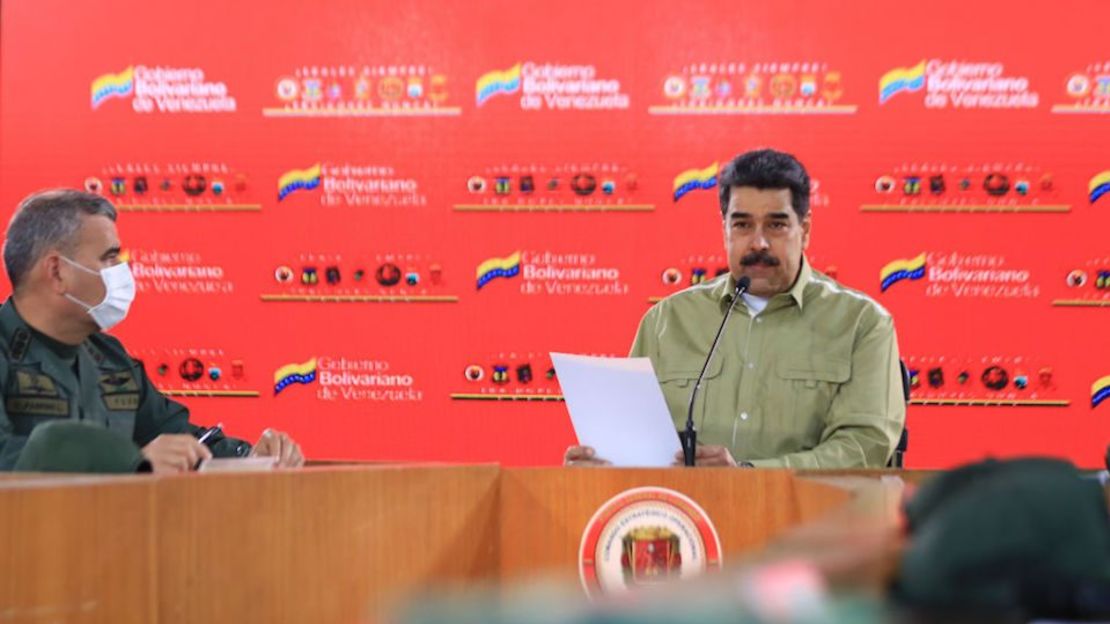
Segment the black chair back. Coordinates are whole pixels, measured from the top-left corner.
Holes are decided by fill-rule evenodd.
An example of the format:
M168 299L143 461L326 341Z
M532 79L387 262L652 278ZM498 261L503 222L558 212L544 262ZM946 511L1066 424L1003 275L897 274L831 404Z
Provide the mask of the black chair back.
M908 427L904 426L894 452L887 466L900 469L904 467L904 456L908 448ZM902 375L902 384L904 399L907 405L910 401L911 381L909 371L904 361L899 360L900 368Z

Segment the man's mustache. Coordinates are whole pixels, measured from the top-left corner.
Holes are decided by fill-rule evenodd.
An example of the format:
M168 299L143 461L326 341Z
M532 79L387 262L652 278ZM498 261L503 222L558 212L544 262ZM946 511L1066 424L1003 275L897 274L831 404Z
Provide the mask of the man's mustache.
M753 266L759 264L769 267L774 267L779 265L780 261L775 257L766 252L753 252L743 256L740 260L741 266Z

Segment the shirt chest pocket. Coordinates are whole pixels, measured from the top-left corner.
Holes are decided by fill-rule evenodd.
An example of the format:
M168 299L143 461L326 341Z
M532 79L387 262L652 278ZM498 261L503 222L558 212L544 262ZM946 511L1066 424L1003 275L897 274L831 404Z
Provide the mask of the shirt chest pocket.
M696 369L684 368L665 368L659 371L657 375L670 412L676 423L685 421L689 406L689 401L700 372L700 367ZM694 411L695 423L700 425L704 417L707 405L713 404L710 394L712 389L721 384L711 383L720 377L723 365L719 353L707 370L697 400Z
M776 388L772 388L772 393L778 393L784 404L784 419L794 432L805 432L807 438L813 440L818 437L825 424L825 418L840 386L851 378L851 362L847 359L823 356L785 356L778 361L774 378Z
M35 426L49 420L70 418L71 412L70 399L64 387L48 375L42 372L37 365L18 368L12 371L3 398L5 410L13 428L13 432L18 435L28 435Z
M139 387L134 375L130 370L100 372L98 382L101 407L104 411L105 424L112 430L128 436L132 435L135 419L135 412L139 406Z

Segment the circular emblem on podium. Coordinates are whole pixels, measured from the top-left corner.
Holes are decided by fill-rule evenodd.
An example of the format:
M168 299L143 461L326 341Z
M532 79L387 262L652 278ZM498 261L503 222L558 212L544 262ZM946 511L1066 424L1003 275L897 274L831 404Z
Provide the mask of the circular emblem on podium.
M592 597L607 594L617 594L675 579L686 578L721 569L722 561L720 541L714 525L704 510L690 498L676 491L658 487L642 487L627 490L615 496L602 505L586 525L579 550L579 568L581 581L587 594Z

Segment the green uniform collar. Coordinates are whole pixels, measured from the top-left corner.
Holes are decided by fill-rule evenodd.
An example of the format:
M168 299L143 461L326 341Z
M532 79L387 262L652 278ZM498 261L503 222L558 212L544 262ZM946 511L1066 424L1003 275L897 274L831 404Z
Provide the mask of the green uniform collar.
M801 267L796 281L788 291L774 295L771 300L782 297L789 297L796 303L800 310L803 306L805 288L812 278L813 271L807 259L803 253ZM722 303L727 304L731 303L732 294L736 287L735 279L730 273L727 280L723 280L718 287L715 295Z
M58 357L65 360L72 361L77 355L80 349L80 345L70 345L62 343L40 332L27 324L16 309L13 299L9 297L0 308L0 329L5 337L10 339L13 351L20 349L19 343L29 340L36 342L47 348ZM22 359L22 355L13 352L12 357L17 360ZM25 333L28 337L21 340L17 337L21 333ZM30 345L28 344L22 347L24 354Z

